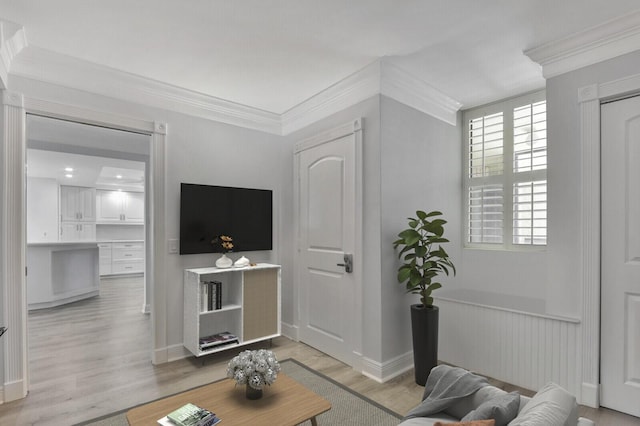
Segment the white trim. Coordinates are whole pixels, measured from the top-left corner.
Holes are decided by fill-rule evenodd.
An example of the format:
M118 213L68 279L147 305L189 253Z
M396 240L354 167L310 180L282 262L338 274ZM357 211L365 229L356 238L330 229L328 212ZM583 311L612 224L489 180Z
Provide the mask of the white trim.
M546 79L574 70L638 50L640 43L640 10L595 26L561 39L552 41L535 48L525 50L524 54L543 67L543 75Z
M461 103L453 99L431 86L426 82L394 64L387 61L382 62L381 94L385 95L422 112L445 122L453 126L457 125L457 112L462 107Z
M2 150L2 208L2 222L0 240L1 249L0 262L2 266L3 316L3 323L9 330L2 336L3 352L3 380L5 401L11 401L25 397L28 391L27 328L26 271L26 229L25 210L26 202L25 185L26 143L24 102L21 94L3 91L2 117L0 121Z
M582 303L582 312L583 324L580 337L580 344L582 349L581 396L583 404L593 407L599 407L600 341L601 324L600 311L600 293L601 289L600 272L601 263L600 246L600 232L592 232L601 228L600 208L601 204L600 169L601 165L600 152L601 145L600 124L600 105L601 101L635 92L640 92L640 73L625 78L599 84L594 84L580 88L577 95L580 112L580 145L582 149L581 209L582 263L581 267L583 292Z
M32 46L20 55L19 61L14 61L10 72L14 75L98 94L109 97L169 110L216 121L275 134L281 134L280 115L225 100L143 77L56 53Z
M282 133L286 135L298 130L367 99L380 93L381 68L380 61L378 60L315 95L306 101L294 107L282 114Z
M452 125L456 125L457 113L461 104L385 58L379 59L341 80L296 106L281 114L262 110L193 91L57 53L30 45L11 66L10 71L12 75L85 91L113 98L182 113L198 117L279 135L287 135L369 98L381 94L387 96Z
M297 342L299 341L298 326L283 322L281 322L281 334L286 337L292 340ZM293 300L297 300L295 294Z
M377 362L369 358L362 357L362 374L380 383L384 383L414 368L413 357L413 352L409 350L409 352L382 363Z
M27 46L27 41L25 32L23 27L12 22L6 21L0 19L0 89L6 89L8 86L8 76L11 69L11 65L14 59L23 48Z

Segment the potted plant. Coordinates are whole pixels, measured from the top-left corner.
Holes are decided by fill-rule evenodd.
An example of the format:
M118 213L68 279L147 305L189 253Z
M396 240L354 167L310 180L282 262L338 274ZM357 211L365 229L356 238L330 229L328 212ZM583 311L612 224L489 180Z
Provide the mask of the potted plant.
M398 234L399 239L393 243L395 249L401 248L397 256L402 260L397 276L399 283L406 283L406 292L420 295L420 303L411 305L411 317L413 344L415 376L416 383L424 386L431 369L437 365L438 323L438 307L433 305L432 292L442 287L441 283L436 281L441 272L448 275L450 271L455 275L455 268L446 251L440 244L450 241L443 237L445 220L440 218L443 214L438 211L432 211L428 213L418 210L415 218L408 218L409 227Z

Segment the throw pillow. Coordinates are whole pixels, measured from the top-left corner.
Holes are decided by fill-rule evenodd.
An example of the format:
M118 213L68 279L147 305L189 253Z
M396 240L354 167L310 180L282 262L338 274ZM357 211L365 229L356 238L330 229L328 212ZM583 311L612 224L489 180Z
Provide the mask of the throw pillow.
M496 426L505 426L517 416L520 402L520 395L516 392L512 392L507 394L501 395L491 399L483 403L477 408L469 413L460 420L465 421L488 419L494 419Z
M510 424L510 426L523 426L572 425L576 425L578 417L578 409L575 397L559 386L553 383L548 383L534 395L530 401L523 408L517 417Z
M433 426L495 426L495 421L492 419L488 419L486 420L478 420L474 421L462 422L444 423L439 421L434 423Z

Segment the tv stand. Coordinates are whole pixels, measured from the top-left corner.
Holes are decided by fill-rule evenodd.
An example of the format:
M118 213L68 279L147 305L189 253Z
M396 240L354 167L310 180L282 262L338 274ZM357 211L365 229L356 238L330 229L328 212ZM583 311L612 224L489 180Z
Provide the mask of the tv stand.
M277 337L281 335L281 269L279 265L261 263L254 266L220 269L215 267L184 269L184 327L183 332L184 346L197 357ZM217 281L221 283L221 302L216 310L215 302L209 306L204 299L207 295L204 288L207 281ZM224 341L202 349L200 339L224 333L229 333L237 338L237 343Z

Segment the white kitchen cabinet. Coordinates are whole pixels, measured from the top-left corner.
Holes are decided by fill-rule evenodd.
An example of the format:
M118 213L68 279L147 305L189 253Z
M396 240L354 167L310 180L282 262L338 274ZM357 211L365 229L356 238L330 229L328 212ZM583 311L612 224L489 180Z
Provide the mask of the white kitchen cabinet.
M96 197L97 221L101 223L144 223L144 193L140 192L110 191L112 190L97 190Z
M102 242L98 244L100 251L100 275L135 274L144 273L144 261L145 257L144 248L144 242L140 241L115 241L111 242Z
M62 185L60 188L60 213L62 222L95 222L96 218L96 192L95 188Z
M68 242L81 241L95 241L96 237L96 227L95 223L71 222L61 222L60 227L60 241Z

